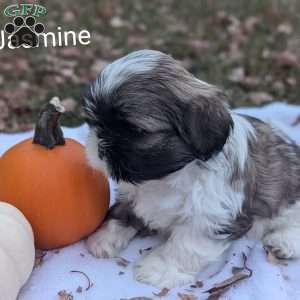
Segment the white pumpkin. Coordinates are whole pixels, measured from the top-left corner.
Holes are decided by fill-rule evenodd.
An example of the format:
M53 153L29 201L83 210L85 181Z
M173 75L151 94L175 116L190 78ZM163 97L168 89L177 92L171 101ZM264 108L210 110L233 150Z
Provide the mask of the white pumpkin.
M30 275L33 268L35 257L34 239L31 226L22 213L16 207L4 202L0 202L0 300L14 300L16 299L21 288L27 280Z

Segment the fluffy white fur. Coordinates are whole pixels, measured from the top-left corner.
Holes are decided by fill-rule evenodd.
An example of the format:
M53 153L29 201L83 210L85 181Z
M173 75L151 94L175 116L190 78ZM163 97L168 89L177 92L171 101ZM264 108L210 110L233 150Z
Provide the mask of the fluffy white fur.
M110 91L112 88L116 88L122 84L123 80L127 80L130 75L149 71L156 66L157 57L158 52L153 50L143 50L143 52L134 52L125 57L119 59L110 64L105 68L101 74L100 79L98 83L98 90L96 85L95 90L106 92Z

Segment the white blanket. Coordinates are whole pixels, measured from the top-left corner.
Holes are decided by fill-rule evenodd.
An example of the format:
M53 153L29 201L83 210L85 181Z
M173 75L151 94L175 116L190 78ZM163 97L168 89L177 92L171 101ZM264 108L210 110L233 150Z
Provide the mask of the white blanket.
M73 295L75 300L110 300L129 299L135 297L148 297L154 299L160 299L152 293L158 293L158 289L135 281L132 272L132 263L141 257L139 250L153 246L160 242L158 238L148 238L144 239L135 239L126 250L120 255L131 262L126 268L119 266L114 259L97 259L91 256L86 250L83 242L55 251L48 252L40 265L35 268L30 279L19 296L19 300L58 300L58 291L65 290ZM265 300L269 299L276 300L300 300L300 261L290 261L287 266L275 265L268 262L264 251L260 242L251 241L243 239L234 243L228 255L226 264L222 266L221 270L211 278L205 273L199 273L199 279L205 285L201 288L192 288L188 286L171 290L163 299L168 300L180 299L177 293L194 294L197 300L207 299L208 295L203 292L219 282L231 276L232 266L242 266L241 258L243 251L248 257L248 267L253 270L253 276L236 284L219 299L244 300ZM262 108L245 108L236 110L268 121L273 120L290 136L300 144L300 126L291 126L300 114L300 106L289 105L282 103L274 103ZM8 135L0 133L0 154L16 143L32 135L32 132ZM84 143L88 127L84 125L78 128L72 129L64 128L65 136L73 138ZM71 270L83 271L88 276L93 284L89 291L84 290L88 284L87 279L81 273L70 273ZM76 291L79 286L83 288L81 294Z

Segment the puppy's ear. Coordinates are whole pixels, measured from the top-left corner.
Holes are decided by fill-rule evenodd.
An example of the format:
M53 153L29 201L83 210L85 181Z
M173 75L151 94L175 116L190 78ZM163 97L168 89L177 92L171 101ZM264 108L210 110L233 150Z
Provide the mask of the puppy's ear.
M179 131L182 138L188 145L193 155L197 158L206 161L214 155L221 151L233 127L233 122L227 107L227 103L218 99L208 99L200 97L200 99L195 99L186 104L183 113L183 117L181 127Z

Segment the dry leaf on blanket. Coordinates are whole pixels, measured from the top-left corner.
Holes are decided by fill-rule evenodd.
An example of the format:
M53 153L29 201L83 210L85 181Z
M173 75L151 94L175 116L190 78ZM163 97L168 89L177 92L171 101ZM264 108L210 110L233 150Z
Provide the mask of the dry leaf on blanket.
M85 289L87 291L94 285L92 284L90 279L87 274L81 271L73 270L69 271L72 273L77 273L81 274L87 279L88 285Z
M243 260L243 266L238 273L238 267L233 268L233 271L232 269L234 275L227 279L221 282L214 285L215 286L204 292L210 294L208 300L217 300L221 294L222 294L226 291L233 285L240 281L250 277L252 276L253 271L247 267L246 262L247 264L247 257L243 252L242 256Z
M159 293L155 293L153 292L154 295L158 297L162 297L166 296L169 292L170 290L167 288L163 288Z
M202 281L196 281L196 283L192 285L189 286L192 288L202 288L204 285Z
M227 289L217 291L209 295L210 296L206 299L209 300L218 300L222 294L226 292L228 289L229 291L229 288L225 288Z
M234 275L238 273L239 273L245 269L241 267L234 267L236 266L232 267L232 274Z
M73 300L74 298L72 294L70 293L68 293L64 290L58 292L59 300Z
M182 300L197 300L197 297L195 295L191 294L178 293L178 297Z
M125 267L126 268L130 263L131 262L121 257L118 257L116 262L117 264L118 265L122 267Z
M284 260L282 259L278 259L272 251L272 250L267 247L265 247L264 250L266 251L267 259L268 262L274 265L281 265L286 266L289 264Z
M276 63L279 65L289 67L294 66L298 66L299 62L299 60L296 54L288 50L283 50L285 51L274 53L271 56L271 57L275 63Z
M39 250L36 250L35 255L35 262L34 267L36 267L40 266L43 262L44 257L46 256L47 252Z
M153 249L151 248L153 247L149 247L144 249L139 249L139 254L141 255L145 252L147 252Z

